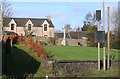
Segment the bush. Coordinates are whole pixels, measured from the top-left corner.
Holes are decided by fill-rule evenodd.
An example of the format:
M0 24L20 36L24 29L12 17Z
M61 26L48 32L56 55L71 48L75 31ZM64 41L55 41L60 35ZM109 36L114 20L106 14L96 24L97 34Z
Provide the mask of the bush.
M3 40L4 43L6 43L6 42L8 38L9 37L5 37Z
M120 39L119 41L113 43L112 46L113 49L120 49L120 45L119 47L120 43Z
M94 42L94 32L96 31L89 31L87 34L88 41L87 44L89 47L97 47L97 43Z
M29 36L25 44L26 44L28 48L32 50L32 51L37 53L35 54L40 57L42 58L40 59L47 59L47 55L46 52L43 47L40 43L41 42L36 41L35 44L32 38L32 36Z
M54 57L53 53L52 55L50 51L48 52L49 54L48 55L48 59L50 59L50 60Z
M24 37L22 34L20 36L16 35L11 35L9 36L13 44L13 42L15 42L19 44L25 44L28 46L26 47L30 49L34 52L36 52L36 55L41 57L41 59L47 59L47 55L46 52L43 47L40 43L41 42L36 41L34 44L34 39L33 41L32 36L29 36L25 42ZM2 40L4 41L5 43L8 38L7 37Z
M24 44L24 36L21 34L20 36L17 36L16 40L17 38L17 43L20 44Z

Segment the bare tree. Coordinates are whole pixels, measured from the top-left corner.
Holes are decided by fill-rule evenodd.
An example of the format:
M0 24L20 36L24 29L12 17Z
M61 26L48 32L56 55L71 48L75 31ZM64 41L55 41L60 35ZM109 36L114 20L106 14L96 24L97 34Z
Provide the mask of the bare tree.
M11 7L12 3L6 0L1 0L0 5L1 11L0 11L2 18L5 17L11 17L12 15L12 8Z
M86 14L85 19L83 22L84 24L82 29L81 27L82 31L88 31L89 27L93 27L98 25L96 23L97 21L95 19L95 13L91 14L93 13L90 12Z
M119 32L120 28L118 25L118 9L115 9L112 11L111 20L112 26L111 24L112 28L111 26L112 30L112 33L110 37L111 38L109 39L113 41L110 41L112 48L115 48L116 50L116 48L119 49L120 49L120 45L119 47L120 43L120 37L119 39L120 30Z
M11 7L12 3L6 0L1 0L0 5L0 11L2 23L3 23L4 18L9 17L13 16L12 15L12 8ZM2 25L2 29L3 31L3 27Z
M2 29L2 36L1 34L2 40L4 35L3 29L3 26L4 22L3 21L5 17L11 17L12 15L12 10L11 5L13 4L6 0L1 0L0 5L0 12L1 18L0 16L2 23L2 25L0 26Z
M90 11L87 15L86 13L84 24L85 23L90 26L92 26L96 25L95 14L96 13L92 14Z
M89 28L90 27L97 27L98 26L97 21L95 18L96 17L95 13L92 13L90 12L86 14L85 19L83 22L84 23L82 29L81 27L82 31L90 31L88 30ZM102 20L99 21L100 23L101 28L99 29L102 29L101 23L102 25Z
M118 34L118 28L119 30L118 25L118 10L116 9L114 9L112 13L111 21L113 28L112 26L112 30L114 34Z

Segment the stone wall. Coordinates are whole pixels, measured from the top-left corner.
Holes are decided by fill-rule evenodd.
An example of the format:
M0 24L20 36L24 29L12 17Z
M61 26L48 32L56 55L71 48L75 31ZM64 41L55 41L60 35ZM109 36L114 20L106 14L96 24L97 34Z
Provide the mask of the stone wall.
M88 61L82 60L84 61L80 60L66 60L54 61L50 61L42 60L42 66L44 66L44 67L49 74L57 75L62 76L66 74L73 75L77 73L85 73L93 69L97 69L98 67L98 61L96 60L91 61L93 60L86 60ZM119 64L117 63L120 63L120 61L110 61L110 68L114 70L118 71ZM102 60L101 63L101 70L102 68L103 64L102 66ZM106 65L107 67L107 64Z
M116 60L112 60L111 62L110 60L110 65L111 69L118 70L120 70L120 61Z
M49 37L39 37L33 36L34 43L37 39L38 42L42 42L47 43L51 40L50 39Z
M69 46L78 46L78 42L80 42L82 46L87 46L87 39L71 39L69 38L67 39ZM58 38L57 43L55 44L60 45L61 45L61 40L62 42L63 38Z
M82 43L81 44L81 46L87 46L87 40L85 39L67 39L69 46L78 46L78 42ZM49 37L33 37L34 41L38 40L40 42L41 41L47 43L51 40L50 39ZM60 46L61 44L61 40L62 42L63 38L60 38L56 39L56 45Z

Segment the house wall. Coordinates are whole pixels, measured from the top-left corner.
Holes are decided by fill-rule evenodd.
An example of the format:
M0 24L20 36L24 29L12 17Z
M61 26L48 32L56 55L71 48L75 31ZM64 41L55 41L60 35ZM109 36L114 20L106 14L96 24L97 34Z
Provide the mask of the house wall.
M49 37L54 37L55 32L54 27L49 27Z
M17 27L16 29L16 33L19 35L23 34L24 36L25 34L24 27Z
M48 27L50 28L46 31L43 31L43 36L46 35L49 37L54 37L54 32L55 34L54 29L54 27Z
M4 31L9 31L17 33L19 35L23 34L23 36L24 34L25 36L24 27L16 27L16 32L13 30L11 30L11 27L4 27L4 29L3 27Z
M10 27L5 27L4 25L3 30L6 31L11 31Z
M32 30L34 32L39 36L43 36L42 30L43 31L42 27L33 27Z
M49 26L48 31L43 31L43 27L33 27L32 30L34 32L39 36L42 36L47 35L49 37L54 37L54 27L50 27ZM25 35L24 27L17 27L16 30L16 32L18 35L22 35L21 34ZM11 28L12 27L4 27L4 29L3 27L4 31L9 31L15 32L14 30L12 31Z

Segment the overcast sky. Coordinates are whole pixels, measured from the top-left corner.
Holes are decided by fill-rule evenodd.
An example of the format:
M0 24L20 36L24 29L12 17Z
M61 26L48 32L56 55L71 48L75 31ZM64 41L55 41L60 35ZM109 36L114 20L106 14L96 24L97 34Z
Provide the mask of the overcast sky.
M29 0L13 0L12 0L13 4L12 6L13 8L13 17L17 17L22 18L26 17L27 18L45 18L49 15L50 15L52 20L55 27L55 30L62 30L62 28L64 25L65 24L71 24L72 29L73 28L77 27L81 27L83 26L83 22L85 19L85 15L89 12L94 13L96 9L101 9L102 11L102 2L40 2L40 0L34 0L34 2L30 1L32 2L27 2ZM118 3L116 2L105 2L105 10L106 22L107 20L107 7L110 6L110 11L112 12L113 9L117 9L118 5ZM107 29L107 21L105 25L106 27ZM72 1L74 0L70 0ZM22 1L23 1L22 3L21 1ZM25 3L24 1L26 1ZM37 1L39 2L36 2Z

